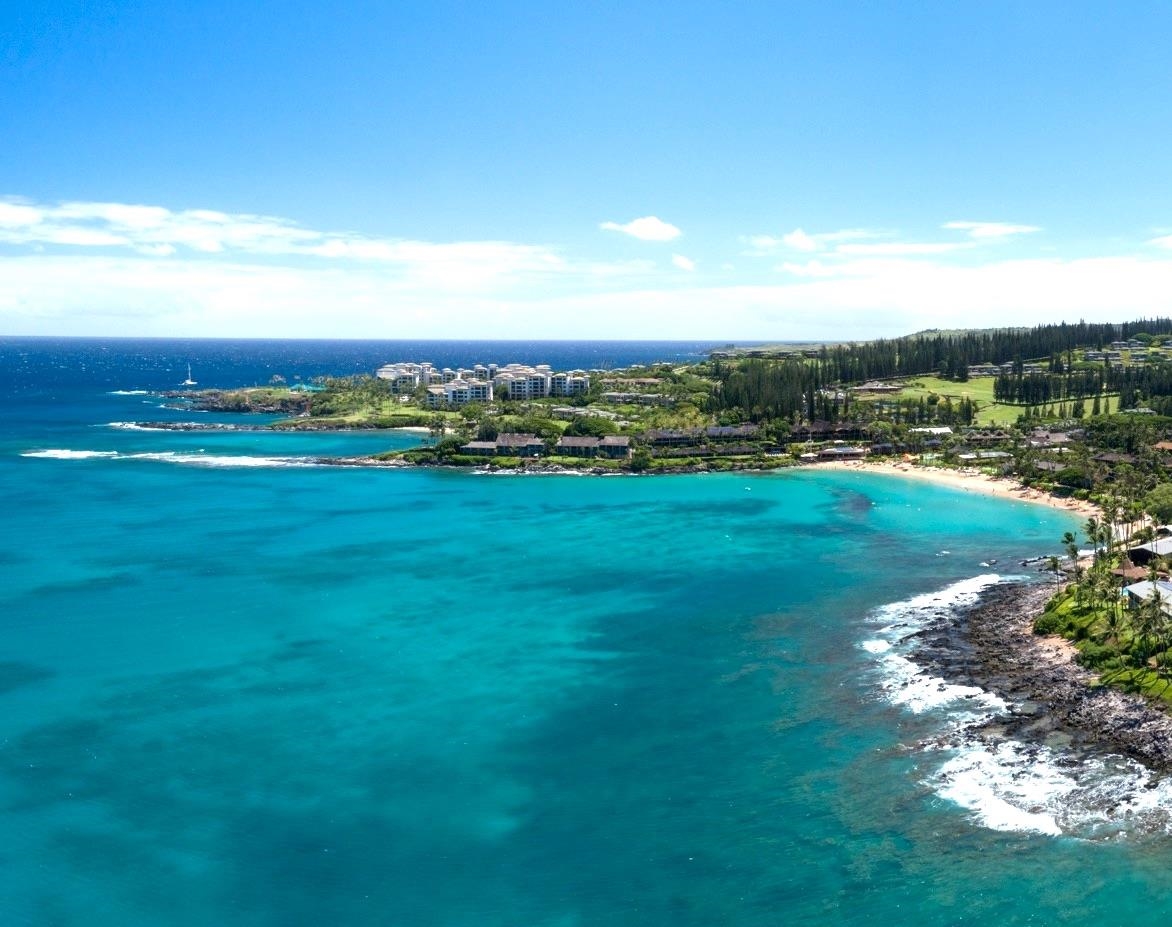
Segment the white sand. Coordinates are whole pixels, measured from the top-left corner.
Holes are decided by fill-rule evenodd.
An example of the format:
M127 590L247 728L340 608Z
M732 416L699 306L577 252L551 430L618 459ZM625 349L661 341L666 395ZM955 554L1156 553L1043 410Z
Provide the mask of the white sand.
M897 461L832 461L819 463L814 466L891 475L923 480L963 491L1029 502L1067 510L1087 517L1094 516L1100 518L1104 515L1099 507L1092 502L1058 497L1024 486L1014 478L990 476L974 469L951 469L916 465Z

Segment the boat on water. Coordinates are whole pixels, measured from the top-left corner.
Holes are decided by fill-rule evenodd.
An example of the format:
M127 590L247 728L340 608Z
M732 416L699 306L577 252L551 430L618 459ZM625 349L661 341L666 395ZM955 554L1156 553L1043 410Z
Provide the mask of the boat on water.
M187 369L187 378L180 384L183 386L192 386L197 385L197 381L192 378L191 366L189 362Z

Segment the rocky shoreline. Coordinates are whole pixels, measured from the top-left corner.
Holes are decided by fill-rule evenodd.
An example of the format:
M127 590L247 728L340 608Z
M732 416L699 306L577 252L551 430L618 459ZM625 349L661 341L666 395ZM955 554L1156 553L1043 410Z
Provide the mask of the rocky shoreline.
M1009 712L984 723L978 731L982 736L1122 754L1162 773L1172 772L1172 716L1141 697L1094 684L1097 677L1073 661L1074 648L1061 638L1043 638L1033 634L1032 623L1055 590L1045 582L996 585L982 594L980 601L956 618L941 618L919 633L915 661L953 684L974 686L997 695L1010 705Z

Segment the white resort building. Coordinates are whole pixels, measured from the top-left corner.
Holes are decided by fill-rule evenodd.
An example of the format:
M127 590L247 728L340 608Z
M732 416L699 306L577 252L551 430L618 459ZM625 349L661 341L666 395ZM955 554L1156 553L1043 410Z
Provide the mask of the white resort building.
M458 379L427 387L427 403L429 407L439 407L445 405L456 406L471 403L487 403L493 401L493 383L483 381Z
M528 366L514 363L502 366L478 364L471 368L436 368L428 362L400 362L383 365L376 372L377 378L389 381L392 394L412 394L421 387L425 387L427 404L433 408L445 405L456 406L474 402L491 402L494 398L520 400L584 394L590 390L590 375L584 371L554 372L549 365Z

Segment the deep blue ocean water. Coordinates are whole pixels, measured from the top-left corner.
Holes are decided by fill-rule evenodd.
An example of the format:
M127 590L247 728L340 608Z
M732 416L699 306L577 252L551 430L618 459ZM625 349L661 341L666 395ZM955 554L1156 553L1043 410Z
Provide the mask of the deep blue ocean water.
M7 925L465 925L1082 924L1121 923L1167 910L1172 868L1164 786L1122 760L1066 756L1060 748L966 740L965 724L1000 709L985 693L960 691L918 673L908 635L926 619L1058 547L1075 522L1066 513L875 475L817 472L658 477L491 476L460 472L307 467L308 458L410 445L412 435L139 432L110 423L182 417L145 391L174 386L190 363L200 384L227 386L363 370L417 353L358 343L59 342L0 340L0 512L0 923ZM444 364L518 360L570 368L683 358L701 345L511 346L432 343L425 359Z

